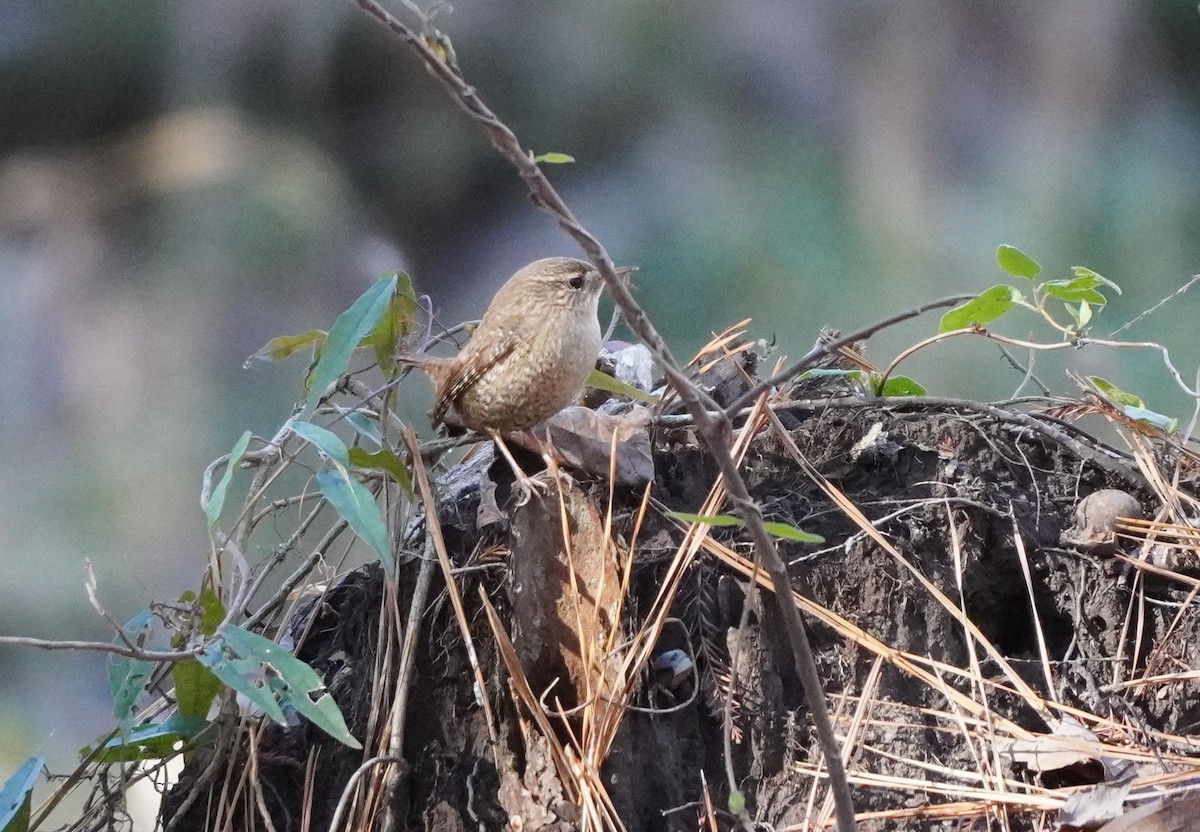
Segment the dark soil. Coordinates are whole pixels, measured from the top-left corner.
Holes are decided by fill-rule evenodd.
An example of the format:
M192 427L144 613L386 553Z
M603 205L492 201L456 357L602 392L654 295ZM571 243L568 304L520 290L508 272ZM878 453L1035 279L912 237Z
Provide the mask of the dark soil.
M1128 490L1152 517L1159 501L1130 460L1111 453L1076 429L1041 416L956 403L921 401L881 404L843 398L811 407L795 402L779 409L790 436L820 473L849 497L916 570L956 604L961 597L970 619L1042 697L1141 728L1141 745L1167 750L1151 731L1185 734L1200 724L1200 685L1174 685L1149 696L1105 686L1128 675L1139 638L1138 667L1154 645L1163 646L1169 669L1200 667L1200 620L1193 605L1168 633L1187 588L1164 580L1146 582L1137 626L1126 627L1134 580L1121 561L1104 552L1084 552L1059 543L1081 497L1104 487ZM668 684L646 677L603 768L609 794L627 830L696 830L702 819L702 774L718 810L728 805L722 714L733 674L731 766L753 819L781 830L808 817L811 780L794 766L819 756L791 655L771 601L703 552L674 602L678 624L666 628L658 652L679 647L696 658L695 671ZM462 573L461 589L500 732L496 754L472 685L474 677L439 574L434 577L407 708L402 775L392 799L398 829L577 829L577 810L566 802L543 740L524 730L478 598L482 586L512 632L512 565L495 559L492 566ZM824 536L824 547L781 542L795 589L900 652L965 669L973 665L961 618L935 600L908 569L864 534L791 459L777 436L764 429L742 465L753 496L767 516ZM291 728L262 725L256 748L261 799L219 800L230 773L246 765L247 733L216 753L192 760L165 813L177 830L216 828L216 806L233 806L232 829L261 828L264 810L277 831L301 829L306 769L315 771L308 829L326 830L346 781L365 759L304 722ZM392 688L395 679L379 676L379 618L384 592L380 570L369 568L346 577L313 611L299 656L322 672L356 736L367 736L373 700ZM861 741L875 750L858 755L851 768L928 781L936 778L911 760L973 773L980 763L959 729L931 711L953 712L942 692L886 662L872 691L871 723ZM696 512L715 478L715 467L685 427L656 434L654 496L673 510ZM853 713L876 662L873 654L808 617L809 634L829 699ZM647 609L682 536L676 524L652 511L641 528L624 627L631 632ZM487 551L510 544L505 523L475 529L476 489L445 496L439 510L451 557L457 566L488 564ZM859 813L937 804L954 798L912 789L857 786L854 806ZM1038 734L1050 730L1042 716L1018 696L992 691L990 712ZM1002 775L1056 785L1103 779L1085 767L1040 775L1010 761ZM867 821L868 829L990 828L983 817L953 822L915 819ZM618 489L614 535L628 541L641 492ZM413 558L399 569L399 608L405 616L421 562ZM746 555L753 554L741 529L715 527L711 534ZM1009 686L995 662L976 648L980 676ZM584 478L582 488L604 515L608 485ZM1052 667L1054 691L1045 690L1039 631ZM1010 829L1033 829L1033 815L1013 814ZM970 679L946 675L945 684L969 692ZM408 542L414 552L422 549L423 529L416 526ZM746 603L752 604L745 632L737 629ZM1023 545L1031 588L1026 583L1017 537ZM207 770L210 786L197 789L197 778ZM734 644L739 644L736 674L730 669ZM735 828L727 813L719 828Z

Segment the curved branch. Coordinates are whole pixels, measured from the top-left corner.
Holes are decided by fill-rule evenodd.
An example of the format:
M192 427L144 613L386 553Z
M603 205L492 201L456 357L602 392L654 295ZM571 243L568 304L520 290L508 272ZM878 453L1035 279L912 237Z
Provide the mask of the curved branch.
M53 651L62 650L74 650L90 652L106 653L151 662L171 662L195 657L202 648L178 651L157 651L145 650L107 642L78 641L68 640L61 641L17 636L0 636L0 645L28 647Z

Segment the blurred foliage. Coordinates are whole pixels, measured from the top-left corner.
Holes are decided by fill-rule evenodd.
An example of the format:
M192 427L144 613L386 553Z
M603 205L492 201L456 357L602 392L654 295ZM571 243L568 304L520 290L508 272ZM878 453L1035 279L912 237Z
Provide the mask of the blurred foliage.
M498 282L535 256L576 253L568 240L528 203L520 182L418 64L350 4L138 1L62 4L15 0L0 7L0 337L0 455L0 632L108 639L82 594L82 558L94 559L102 597L118 617L177 591L203 567L205 522L198 505L200 472L247 427L266 433L304 394L292 375L242 361L273 336L323 327L381 274L404 267L447 325L478 314ZM755 4L470 0L436 21L453 40L465 76L534 150L568 154L577 161L548 170L579 216L622 264L638 264L637 294L683 358L730 322L752 316L756 333L798 356L825 323L849 330L938 295L982 291L995 280L995 245L1011 239L1038 253L1050 275L1084 261L1125 289L1090 325L1104 336L1183 284L1200 263L1200 15L1193 4L1167 2L966 4L816 3L770 0ZM72 688L49 682L86 671L0 651L0 710L29 732L0 740L0 768L11 770L44 741L42 725L59 725L48 760L78 748L107 707L101 694L89 709ZM927 349L904 368L936 394L1002 398L1021 381L989 344ZM1152 356L1090 351L1069 358L1177 416L1191 408ZM1184 372L1200 363L1186 294L1124 334L1167 343ZM937 328L932 318L871 340L877 362ZM1051 355L1035 367L1052 384L1068 383ZM402 403L416 421L427 402Z

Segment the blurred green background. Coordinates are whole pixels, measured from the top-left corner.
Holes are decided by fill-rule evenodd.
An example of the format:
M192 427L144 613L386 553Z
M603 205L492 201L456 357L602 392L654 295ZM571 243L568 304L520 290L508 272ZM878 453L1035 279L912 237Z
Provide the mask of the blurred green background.
M332 0L43 2L8 0L0 6L0 634L109 640L83 591L85 558L95 566L102 601L116 618L195 586L208 549L198 498L202 470L246 429L272 435L299 396L304 361L241 366L270 337L324 327L383 271L407 268L447 323L478 315L498 283L536 256L576 253L470 121L386 31L349 4ZM639 265L638 296L682 358L730 323L752 316L754 333L799 356L823 324L852 329L926 300L999 283L996 245L1017 244L1059 277L1072 265L1088 265L1126 289L1098 319L1095 334L1106 335L1185 283L1200 266L1200 18L1194 0L1019 0L1015 2L914 2L462 0L435 21L453 40L465 76L533 150L571 153L578 163L548 170L578 215L621 263ZM101 658L0 648L0 780L29 753L46 752L56 772L72 764L74 750L112 725ZM1099 373L1186 422L1191 406L1151 353L1091 349L1037 359L1036 371L1056 389L1071 391L1063 366ZM1021 381L989 344L961 339L923 352L905 367L935 394L1002 399ZM1186 376L1200 364L1194 292L1134 325L1124 336L1165 342ZM879 363L936 328L936 315L877 337L868 352ZM1032 318L1016 316L1005 332L1051 338ZM414 380L412 413L419 415L428 391Z

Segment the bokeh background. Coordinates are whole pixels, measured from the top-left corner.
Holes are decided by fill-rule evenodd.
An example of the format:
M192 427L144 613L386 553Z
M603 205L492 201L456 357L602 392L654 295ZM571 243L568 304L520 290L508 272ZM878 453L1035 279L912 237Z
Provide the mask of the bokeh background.
M121 0L54 3L2 0L0 29L0 634L108 640L111 636L85 601L83 561L92 561L104 603L116 618L195 586L208 550L198 495L202 470L246 429L272 435L299 397L304 362L242 365L270 337L324 327L383 271L407 268L447 323L477 316L498 283L535 256L576 253L468 119L384 29L342 0ZM571 153L578 162L548 170L576 212L620 263L639 264L638 295L680 356L744 316L785 355L800 355L823 324L852 329L923 301L1000 282L993 251L1000 242L1021 246L1057 277L1086 264L1126 289L1098 319L1096 334L1108 334L1185 283L1200 267L1200 17L1194 0L843 1L461 0L435 21L452 39L466 77L533 150ZM58 772L74 763L74 750L112 726L102 658L0 648L0 781L29 753L45 752ZM1092 349L1037 359L1036 370L1055 389L1071 391L1063 366L1102 374L1186 422L1191 406L1151 353ZM905 367L937 394L1002 399L1021 381L989 344L962 340L930 349ZM1164 342L1187 377L1200 362L1195 291L1136 323L1124 336ZM880 362L937 327L935 316L878 336L868 350ZM1015 316L1006 332L1054 340L1032 317ZM428 391L413 379L411 412L419 416Z

